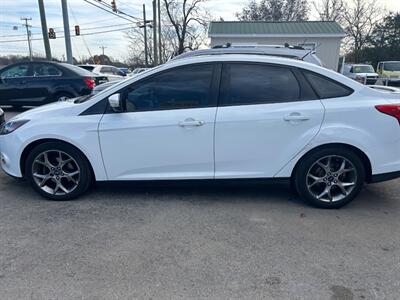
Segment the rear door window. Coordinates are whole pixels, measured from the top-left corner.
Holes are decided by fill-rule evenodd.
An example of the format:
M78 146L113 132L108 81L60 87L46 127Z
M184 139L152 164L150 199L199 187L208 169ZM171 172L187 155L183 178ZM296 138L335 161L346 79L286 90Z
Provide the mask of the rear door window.
M222 105L241 105L264 104L297 101L301 99L301 91L299 83L291 69L284 67L261 64L233 63L229 63L224 65L222 81L223 85L223 94L221 102Z
M113 75L114 72L113 71L112 67L102 67L100 71L101 73Z
M61 76L62 74L62 72L56 67L52 65L48 64L35 64L34 63L32 73L33 71L33 76L37 77L44 76Z
M321 99L332 98L344 97L348 96L353 93L352 89L336 81L321 75L311 72L307 71L303 71L304 75L311 85L317 94Z

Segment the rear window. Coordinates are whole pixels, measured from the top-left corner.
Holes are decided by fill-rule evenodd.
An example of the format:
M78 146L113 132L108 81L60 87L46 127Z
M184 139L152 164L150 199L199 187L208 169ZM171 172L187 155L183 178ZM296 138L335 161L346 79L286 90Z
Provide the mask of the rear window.
M94 74L85 69L82 68L77 66L65 63L62 63L61 65L66 68L75 73L82 76L88 76L92 77Z
M92 72L94 68L94 66L84 66L80 65L79 67L89 71Z
M304 75L311 85L317 94L321 99L332 98L344 97L348 96L353 93L352 89L342 84L324 76L314 73L306 71L303 71Z

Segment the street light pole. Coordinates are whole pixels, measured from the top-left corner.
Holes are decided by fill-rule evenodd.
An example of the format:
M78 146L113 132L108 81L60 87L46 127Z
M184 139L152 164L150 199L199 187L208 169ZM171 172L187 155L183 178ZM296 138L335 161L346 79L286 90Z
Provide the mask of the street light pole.
M162 58L162 48L161 31L161 3L160 5L161 0L158 0L158 40L159 38L158 44L159 50L159 54L158 59L159 57L159 62L160 64L163 63Z
M69 25L68 9L67 0L61 0L63 17L64 29L65 44L66 48L67 63L72 64L73 64L73 59L72 52L71 41Z
M145 4L143 4L143 15L144 25L143 24L144 31L144 44L145 52L145 66L148 67L148 53L147 36L147 26L146 15L146 11Z
M24 23L23 26L26 27L27 39L28 43L29 53L30 61L34 60L33 59L32 49L31 42L31 33L29 28L33 27L29 24L28 25L28 21L32 20L32 18L30 17L21 17L20 19L25 21L25 25Z
M51 60L52 59L51 54L51 50L49 40L47 25L46 20L44 3L43 0L38 0L39 9L40 13L41 22L42 32L46 57L47 60Z
M157 9L156 0L154 0L152 1L153 9L153 43L154 61L154 66L158 65L158 54L157 41L158 43L157 36Z

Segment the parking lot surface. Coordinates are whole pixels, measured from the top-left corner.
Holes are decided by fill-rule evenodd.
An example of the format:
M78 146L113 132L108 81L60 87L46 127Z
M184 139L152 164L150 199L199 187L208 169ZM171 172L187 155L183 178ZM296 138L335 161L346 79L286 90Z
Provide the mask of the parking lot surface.
M65 202L46 201L30 189L26 182L15 180L0 172L0 299L400 299L400 180L367 186L356 200L340 210L323 210L309 207L292 194L287 187L171 184L157 185L134 183L114 184L99 184L83 197L75 201ZM7 118L19 112L6 110Z

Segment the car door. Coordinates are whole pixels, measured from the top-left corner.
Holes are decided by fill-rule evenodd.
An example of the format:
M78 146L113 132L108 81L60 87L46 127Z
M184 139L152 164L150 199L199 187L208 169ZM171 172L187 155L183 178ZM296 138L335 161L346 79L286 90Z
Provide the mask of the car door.
M32 104L35 105L48 102L52 100L52 94L55 89L60 83L62 79L62 71L55 66L51 64L45 63L32 63L32 77L28 84L28 88L31 98Z
M214 178L214 126L216 111L217 87L219 83L214 77L218 79L218 65L210 64L198 64L170 69L150 76L120 91L121 97L125 107L123 113L108 113L104 115L99 125L99 137L105 167L109 180L181 179L206 178Z
M255 63L226 63L223 68L221 97L216 119L215 140L215 178L266 178L273 177L315 137L321 126L324 115L324 107L300 72L289 67Z
M18 105L25 101L28 96L26 92L28 79L29 79L29 64L17 64L1 70L0 75L0 104L5 105Z

